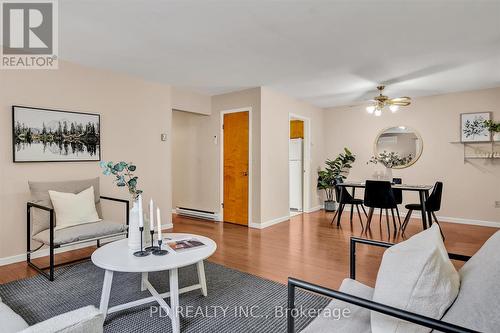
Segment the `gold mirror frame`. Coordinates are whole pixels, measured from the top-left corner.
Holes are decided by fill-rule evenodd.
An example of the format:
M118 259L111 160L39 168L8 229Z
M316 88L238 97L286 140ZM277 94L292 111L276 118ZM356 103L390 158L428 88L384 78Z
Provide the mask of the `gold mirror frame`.
M420 141L421 142L420 149L410 163L407 164L403 166L392 167L391 169L403 169L407 168L411 166L417 162L421 156L423 152L424 146L423 140L419 132L417 131L413 128L409 126L404 126L406 129L414 133ZM398 126L391 126L383 128L377 135L374 142L373 147L374 156L378 156L379 153L377 149L377 144L380 137L383 134L388 130L392 128L397 128L404 125L400 125Z

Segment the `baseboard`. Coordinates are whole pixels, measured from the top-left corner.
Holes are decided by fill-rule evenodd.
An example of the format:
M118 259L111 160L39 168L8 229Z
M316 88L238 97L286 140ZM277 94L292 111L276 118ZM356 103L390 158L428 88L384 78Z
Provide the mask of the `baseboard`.
M493 227L500 228L500 221L496 222L497 221L490 221L473 219L442 216L436 215L438 221L443 222L462 224L476 225L478 226ZM421 213L417 211L412 213L411 218L417 219L421 219ZM407 213L407 210L400 210L400 216L403 221ZM346 205L344 211L350 212L350 205ZM379 210L380 209L376 209L374 214L378 214ZM382 210L382 215L385 216L385 210ZM358 213L355 211L356 215ZM361 210L362 216L363 214ZM390 211L389 214L390 216Z
M441 216L437 216L438 221L443 222L462 224L465 224L481 226L500 228L500 222L490 221L480 220L461 218L451 217ZM411 218L421 218L421 216L422 215L413 213Z
M312 207L304 211L306 213L311 213L317 211L318 211L324 208L323 205L316 205L318 206Z
M251 228L259 229L263 229L279 223L284 222L290 220L290 216L284 216L279 218L278 218L268 221L261 223L250 223L249 226Z

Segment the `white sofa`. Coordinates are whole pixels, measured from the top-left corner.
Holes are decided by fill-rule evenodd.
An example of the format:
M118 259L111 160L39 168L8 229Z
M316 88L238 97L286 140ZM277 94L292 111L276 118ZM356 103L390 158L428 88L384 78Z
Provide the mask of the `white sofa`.
M500 230L487 241L475 255L471 257L449 254L451 259L467 261L459 271L461 283L459 293L454 302L440 320L430 319L425 326L421 321L421 325L432 328L429 324L457 325L457 328L448 327L454 332L500 332L500 317L499 313L500 305ZM302 281L289 278L289 288L294 286L303 289L312 291L335 298L327 307L331 309L341 309L348 308L351 316L337 320L331 317L321 315L315 318L301 333L320 333L335 332L356 333L371 332L370 309L366 308L379 303L371 302L374 293L374 289L352 279L345 279L338 291L328 289ZM288 332L294 332L293 318L290 318L288 324ZM349 303L353 301L358 301L356 297L364 301L362 307ZM291 294L289 289L289 295L296 295L293 290ZM346 302L339 300L339 298L344 298ZM410 314L402 313L403 317ZM463 331L459 328L468 328ZM434 333L440 330L435 328ZM378 243L382 246L382 242L373 242ZM353 274L351 265L351 277Z
M103 333L104 316L93 306L88 306L59 315L31 326L28 325L25 320L4 303L3 303L0 297L0 331L3 333L86 333Z

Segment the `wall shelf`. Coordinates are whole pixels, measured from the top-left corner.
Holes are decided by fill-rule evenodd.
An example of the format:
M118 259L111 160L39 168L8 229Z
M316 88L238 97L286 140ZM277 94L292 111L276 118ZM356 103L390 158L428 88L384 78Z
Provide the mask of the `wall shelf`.
M500 148L500 141L487 141L469 142L453 141L449 144L463 144L463 152L464 164L469 160L493 160L500 159L500 149L495 149L498 145ZM471 155L466 153L469 146L469 148L473 147L476 152L475 154ZM481 146L486 149L480 149ZM478 151L481 153L477 153Z

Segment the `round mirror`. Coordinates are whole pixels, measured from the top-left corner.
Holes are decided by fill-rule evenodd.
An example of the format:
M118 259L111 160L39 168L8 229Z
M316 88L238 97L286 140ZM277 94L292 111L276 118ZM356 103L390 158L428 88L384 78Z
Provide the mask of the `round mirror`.
M374 148L374 155L370 161L374 163L380 163L389 168L399 169L408 167L415 163L422 154L423 144L421 136L416 131L409 127L405 126L396 126L382 130L376 138Z

